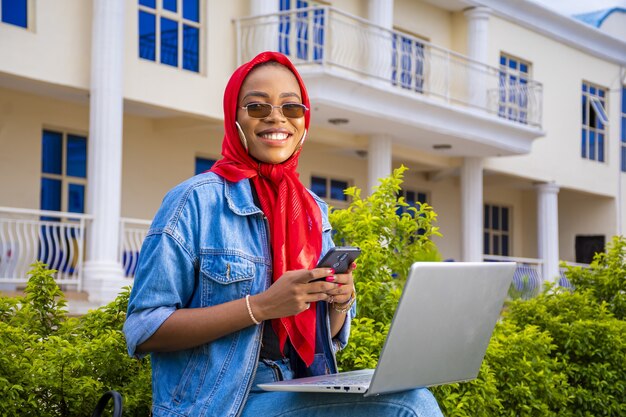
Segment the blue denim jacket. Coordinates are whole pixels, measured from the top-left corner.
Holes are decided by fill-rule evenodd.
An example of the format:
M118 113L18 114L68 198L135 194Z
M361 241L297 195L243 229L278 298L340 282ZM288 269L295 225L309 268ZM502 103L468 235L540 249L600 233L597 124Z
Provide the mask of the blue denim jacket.
M264 291L271 285L272 267L267 222L261 210L254 204L248 179L233 184L212 173L203 173L179 185L167 194L144 241L129 302L127 318L124 328L129 354L136 357L136 347L148 339L176 309L212 306ZM263 325L251 326L196 348L166 353L151 353L152 373L153 413L154 417L207 416L239 416L250 389L258 361ZM350 312L340 333L331 341L327 303L317 303L317 342L315 360L309 370L310 374L336 373L335 351L346 346L354 309ZM333 245L326 204L314 195L322 213L323 223L323 254Z

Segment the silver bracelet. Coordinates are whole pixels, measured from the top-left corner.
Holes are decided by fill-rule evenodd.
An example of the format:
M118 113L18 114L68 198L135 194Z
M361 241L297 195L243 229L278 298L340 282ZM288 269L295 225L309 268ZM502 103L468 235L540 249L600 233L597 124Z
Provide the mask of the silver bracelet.
M256 326L262 323L256 319L253 314L250 304L249 299L250 295L246 295L245 299L248 312L249 316Z

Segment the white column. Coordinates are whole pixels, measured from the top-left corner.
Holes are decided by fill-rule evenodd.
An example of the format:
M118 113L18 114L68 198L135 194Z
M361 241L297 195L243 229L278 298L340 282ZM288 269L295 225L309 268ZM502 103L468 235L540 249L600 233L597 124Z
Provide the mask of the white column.
M392 171L392 138L389 136L382 135L378 136L372 136L369 138L368 159L368 190L371 194L373 187L379 184L378 179L389 176Z
M371 28L368 34L368 46L366 55L368 61L367 63L368 73L377 77L386 82L391 79L391 63L392 39L389 30L393 30L393 16L394 0L368 0L368 20L385 29L375 28Z
M86 259L84 270L84 288L89 294L89 300L93 302L104 303L114 299L121 288L129 283L123 277L123 270L118 260L121 200L121 176L123 101L124 12L125 4L124 0L94 0L92 23L90 112L90 122L88 156L87 212L92 215L93 219L88 229Z
M241 39L242 42L251 42L251 54L246 59L250 59L257 54L264 51L278 51L279 34L278 29L279 21L278 16L275 15L255 21L254 25L249 28L251 36L246 36ZM279 12L279 1L257 0L249 0L250 14L252 16L271 14ZM295 22L292 20L289 36L293 37L297 35Z
M538 257L543 261L542 268L542 279L545 281L557 281L560 275L559 270L559 241L558 218L558 197L559 187L553 183L544 183L535 185L537 191L538 227Z
M488 64L488 31L490 10L486 7L479 6L468 9L464 12L467 19L468 26L467 43L467 54L469 58L483 64ZM468 76L468 97L470 104L474 105L481 108L485 108L487 104L487 88L486 71L482 65L470 65Z
M471 262L479 262L483 260L483 162L481 158L465 157L460 171L461 187L461 205L462 227L462 261Z

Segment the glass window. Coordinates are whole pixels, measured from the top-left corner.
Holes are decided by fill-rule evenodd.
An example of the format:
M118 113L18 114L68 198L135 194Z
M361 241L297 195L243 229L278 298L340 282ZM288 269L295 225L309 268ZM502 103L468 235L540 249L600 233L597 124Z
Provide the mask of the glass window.
M61 180L52 179L43 177L41 181L40 209L45 210L57 211L61 211L61 194L62 184Z
M42 158L41 177L40 206L41 210L66 211L84 214L85 206L85 193L87 182L87 137L79 135L45 130L42 133ZM45 217L49 220L58 220L52 218Z
M175 12L177 11L177 0L163 0L163 9Z
M531 63L507 54L501 54L500 59L499 88L499 104L498 113L500 117L519 122L524 124L527 123L528 109L528 105L529 101L528 96L529 92L528 87L530 76Z
M183 0L183 18L189 20L199 23L199 0Z
M414 207L419 208L420 203L427 203L427 193L415 190L401 189L398 196L403 197L405 202ZM400 215L405 212L414 214L406 209L409 207L404 207L398 206L396 213Z
M313 192L321 198L327 200L332 200L333 203L342 202L348 202L348 196L344 194L344 190L350 186L350 181L319 176L311 176L311 185L310 187Z
M161 63L177 67L178 65L178 26L177 22L167 18L161 17Z
M154 14L143 11L139 11L139 56L144 59L155 61L156 57L156 17Z
M510 240L511 242L510 225L511 221L510 216L511 208L496 205L484 204L484 219L483 246L484 254L493 255L510 256Z
M81 184L74 184L69 184L68 197L68 212L79 213L84 213L85 186Z
M207 171L210 170L216 161L217 160L210 159L208 158L196 157L195 162L195 175L197 175Z
M330 198L334 200L346 201L348 197L344 194L344 190L348 188L348 183L345 181L331 179L330 183L331 187L330 186L331 191Z
M44 131L42 138L42 172L50 174L62 174L62 150L63 136L60 132Z
M67 175L76 177L85 178L87 173L86 169L87 145L86 137L74 135L68 135L67 142L67 164L66 171Z
M424 89L424 72L425 64L424 43L417 39L416 37L409 34L401 35L394 33L392 37L392 83L406 89L411 89L421 93Z
M327 198L328 196L326 182L327 182L326 178L312 176L311 179L311 190L317 195L322 198Z
M1 0L1 22L25 28L29 27L28 26L28 19L27 0Z
M139 26L139 57L145 59L194 72L200 72L201 25L200 20L200 0L139 0L138 6Z
M199 58L198 54L199 48L199 29L195 27L185 25L183 33L183 68L191 71L198 72L199 70Z
M583 81L582 88L582 98L581 100L582 108L581 149L581 158L602 162L605 162L605 154L607 145L605 141L607 137L608 117L606 110L607 106L606 89Z

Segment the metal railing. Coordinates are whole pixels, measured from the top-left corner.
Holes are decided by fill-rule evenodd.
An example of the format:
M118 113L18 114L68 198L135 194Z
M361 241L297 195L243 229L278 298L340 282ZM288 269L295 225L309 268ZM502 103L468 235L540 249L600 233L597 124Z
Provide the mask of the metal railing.
M151 223L149 220L126 218L122 218L120 222L120 248L119 259L123 267L125 276L129 278L133 278L135 273L142 243L149 229Z
M37 261L44 262L50 268L56 270L55 279L58 284L69 284L77 286L77 290L81 291L84 253L84 240L86 224L90 217L84 214L50 211L0 207L0 283L7 284L21 284L26 283L28 279L27 274L32 264Z
M507 68L498 68L487 65L405 33L376 25L364 19L327 6L317 6L263 15L235 19L237 42L237 58L240 63L248 60L263 50L274 50L286 54L300 67L318 67L340 71L350 77L371 83L373 79L394 90L407 91L432 99L456 105L475 108L517 123L542 128L542 85L534 80L527 79L514 82L516 76L509 76Z

